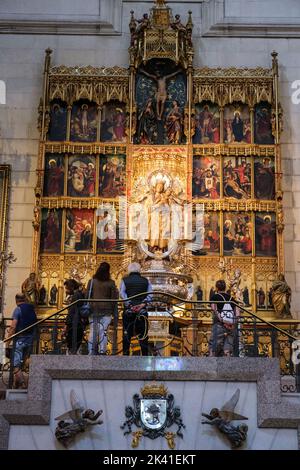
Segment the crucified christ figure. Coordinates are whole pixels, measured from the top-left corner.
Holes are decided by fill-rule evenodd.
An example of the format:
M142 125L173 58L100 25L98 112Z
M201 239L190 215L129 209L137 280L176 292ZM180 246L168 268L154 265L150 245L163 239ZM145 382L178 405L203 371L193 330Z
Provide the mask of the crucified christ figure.
M164 108L167 97L167 80L176 76L179 72L180 74L180 70L168 75L162 76L159 72L154 75L149 73L142 69L140 69L140 73L141 73L150 78L154 80L157 84L156 100L156 104L157 116L158 120L162 120L163 112L164 112Z

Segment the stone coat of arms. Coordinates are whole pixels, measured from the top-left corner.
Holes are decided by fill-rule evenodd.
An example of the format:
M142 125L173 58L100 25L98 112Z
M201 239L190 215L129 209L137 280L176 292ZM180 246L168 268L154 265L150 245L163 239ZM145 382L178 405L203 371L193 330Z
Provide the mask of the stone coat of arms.
M181 430L185 428L181 416L180 408L174 406L174 396L168 393L168 389L162 384L148 384L141 389L142 398L137 393L133 397L133 406L126 406L125 411L126 420L120 428L124 430L124 435L132 434L133 438L131 444L133 448L138 447L140 440L142 436L152 439L163 437L167 440L169 448L175 449L175 436L183 437ZM173 424L177 425L177 432L167 431ZM137 431L132 430L133 425L141 429Z

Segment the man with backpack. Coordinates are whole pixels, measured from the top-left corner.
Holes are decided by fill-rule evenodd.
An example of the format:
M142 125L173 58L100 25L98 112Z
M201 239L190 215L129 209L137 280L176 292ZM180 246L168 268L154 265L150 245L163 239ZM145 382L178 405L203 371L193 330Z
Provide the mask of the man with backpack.
M237 313L235 307L231 302L232 298L230 294L226 292L226 284L224 280L218 280L216 283L216 293L212 296L211 301L221 302L216 304L212 303L213 317L212 334L209 343L209 356L231 356L233 351L235 321Z

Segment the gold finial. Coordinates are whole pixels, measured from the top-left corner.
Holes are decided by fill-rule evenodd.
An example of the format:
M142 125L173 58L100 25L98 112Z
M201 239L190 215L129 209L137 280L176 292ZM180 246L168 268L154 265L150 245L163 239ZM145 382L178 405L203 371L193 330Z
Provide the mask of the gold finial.
M192 12L190 9L188 12L189 17L188 15L188 19L186 27L187 29L191 29L192 31L193 27L192 16Z
M156 0L156 6L162 7L163 6L167 6L165 4L165 0Z
M134 16L134 12L132 9L130 12L131 16L129 25L130 31L134 32L136 29L136 20Z
M278 74L278 61L277 56L278 58L278 54L275 50L271 53L272 59L272 66L274 74Z
M45 56L44 71L48 71L50 67L51 61L51 56L52 52L53 52L51 48L47 48L45 51Z
M157 395L166 397L168 392L168 389L162 384L152 383L154 384L150 384L146 385L142 388L141 389L141 393L143 397L146 396L155 396Z

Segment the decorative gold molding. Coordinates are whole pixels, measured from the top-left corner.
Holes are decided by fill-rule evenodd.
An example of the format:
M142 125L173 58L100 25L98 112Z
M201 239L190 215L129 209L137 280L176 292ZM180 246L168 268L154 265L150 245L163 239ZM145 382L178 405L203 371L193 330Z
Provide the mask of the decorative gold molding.
M259 67L254 69L244 68L214 68L202 68L194 69L193 79L194 99L194 104L206 100L214 102L223 107L227 104L234 102L240 102L245 103L252 107L261 101L265 101L272 104L273 100L273 72L272 68L268 69Z
M228 79L224 78L223 81L214 79L201 78L195 79L195 76L193 81L194 85L194 104L205 100L214 102L223 107L227 104L234 102L240 102L245 103L252 107L261 101L265 101L271 104L273 95L272 92L272 82L260 82L254 78L249 84L249 80L245 80L237 78L228 83Z
M116 209L118 209L119 205L118 199L108 198L107 199L98 197L92 198L73 198L66 196L62 196L60 197L45 198L47 197L41 198L41 203L40 201L41 208L54 209L70 208L89 209L96 209L103 204L109 203L113 204Z
M272 81L272 69L260 67L252 68L243 67L239 68L234 67L226 68L214 68L205 67L201 68L194 68L194 79L201 78L230 78L235 79L239 78L250 79L268 79Z
M50 254L52 255L41 255L40 258L40 268L41 272L50 270L59 271L60 267L61 255L54 255Z
M141 156L162 155L165 157L169 157L173 155L185 155L188 149L187 145L178 145L174 146L170 145L157 145L153 146L149 145L148 146L144 145L135 145L131 148L132 156L137 156L135 155Z
M194 155L213 156L240 156L248 156L271 157L276 154L276 145L270 145L232 144L212 144L208 145L202 144L204 145L194 145L193 148Z
M117 66L111 67L104 67L82 66L71 66L73 67L61 65L57 66L52 66L49 71L50 79L61 77L93 77L104 77L129 78L129 72L127 68Z
M48 98L48 103L55 99L60 99L70 105L70 104L81 99L87 99L101 106L106 102L112 100L116 100L129 104L129 73L127 69L119 67L108 68L104 67L79 66L75 67L58 66L50 68L49 73Z
M277 262L278 262L276 258L260 258L256 259L256 273L275 272L277 272Z
M118 144L96 143L88 143L54 142L47 142L44 147L45 149L45 153L60 153L83 154L127 154L127 149L126 145L122 144Z
M102 82L95 83L95 79L91 78L89 84L87 80L85 83L73 82L70 80L66 81L54 81L50 80L49 97L50 101L56 99L60 99L66 103L71 104L81 99L86 99L94 102L98 105L102 105L111 100L116 100L127 103L128 97L128 87L127 78L117 82L116 78L110 79L106 76Z
M240 200L227 198L218 200L197 199L193 199L193 204L199 203L204 204L204 210L207 211L254 211L271 212L275 212L277 208L277 205L275 201L253 200Z

